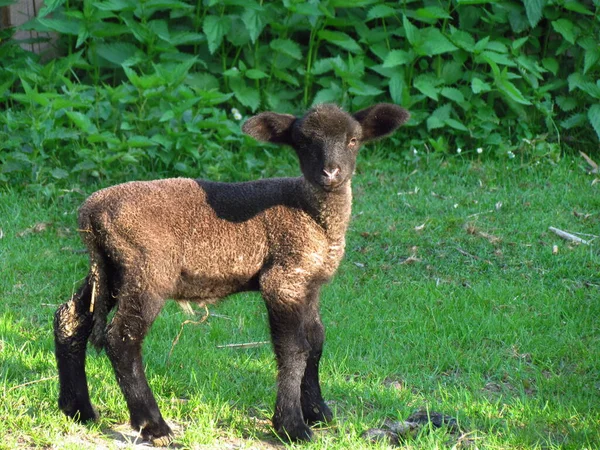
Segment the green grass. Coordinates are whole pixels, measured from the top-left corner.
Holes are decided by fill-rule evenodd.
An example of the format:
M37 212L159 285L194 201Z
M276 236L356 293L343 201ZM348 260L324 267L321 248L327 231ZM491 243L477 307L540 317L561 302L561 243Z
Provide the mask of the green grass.
M337 417L335 425L317 433L316 442L304 448L349 448L370 447L360 436L363 431L381 425L384 419L403 420L416 409L426 408L456 417L468 435L457 445L484 448L600 448L600 239L588 246L569 244L548 231L548 226L595 235L600 234L600 185L577 164L566 160L557 165L520 166L517 161L482 163L458 159L414 166L372 155L362 158L355 181L355 207L347 241L347 255L334 281L324 289L321 306L328 335L322 367L323 390ZM0 411L0 448L55 447L77 448L116 447L115 435L127 429L127 410L105 355L90 351L87 363L92 399L102 415L98 424L83 426L66 419L56 407L57 385L52 338L52 316L57 305L67 300L87 271L87 262L76 232L76 208L85 196L77 192L60 192L50 202L39 195L6 191L0 193L0 357L1 394ZM167 356L184 320L191 319L170 303L157 320L144 346L147 374L166 420L177 425L176 442L187 448L203 444L217 448L225 443L266 446L275 442L265 419L271 417L275 391L275 365L269 345L246 349L217 349L217 345L268 340L265 310L258 295L239 295L210 308L211 315L203 325L186 324L169 360ZM419 434L405 444L413 448L438 448L456 444L459 437L442 428ZM41 232L26 232L39 223L50 224Z

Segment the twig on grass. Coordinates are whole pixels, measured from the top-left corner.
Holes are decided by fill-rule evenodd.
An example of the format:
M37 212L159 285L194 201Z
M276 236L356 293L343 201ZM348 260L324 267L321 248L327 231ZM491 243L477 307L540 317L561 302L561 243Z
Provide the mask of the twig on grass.
M188 324L198 325L204 323L208 319L209 315L209 310L205 305L205 314L199 321L185 320L181 325L180 329L173 342L170 350L168 354L166 363L168 366L173 351L175 347L178 342L183 331L184 326Z
M573 242L582 244L589 245L589 241L587 241L575 235L565 231L558 229L554 227L550 226L549 230L553 232L563 239Z
M462 254L469 257L473 258L473 259L485 262L490 265L494 265L493 264L490 260L484 259L480 257L469 253L465 251L460 248L457 248L457 251Z
M58 378L58 375L54 375L56 376L47 377L32 381L28 382L15 386L11 387L10 389L6 390L6 394L14 390L31 385L39 383L46 381L53 380Z
M495 211L493 210L486 210L488 211L484 211L477 213L472 214L468 216L466 217L469 218L470 218L485 214L493 213Z
M217 345L216 348L222 349L225 348L252 348L257 347L268 344L271 342L269 341L256 341L258 342L253 342L234 344Z
M599 172L599 168L598 164L593 161L587 154L581 151L580 152L581 155L591 167L590 173L597 173Z

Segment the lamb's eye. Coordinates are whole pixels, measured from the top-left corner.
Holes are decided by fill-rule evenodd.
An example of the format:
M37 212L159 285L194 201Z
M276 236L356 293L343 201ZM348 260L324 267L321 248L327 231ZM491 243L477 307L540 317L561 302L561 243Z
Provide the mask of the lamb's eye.
M354 148L358 144L358 140L355 138L351 138L348 144L349 149L350 148Z

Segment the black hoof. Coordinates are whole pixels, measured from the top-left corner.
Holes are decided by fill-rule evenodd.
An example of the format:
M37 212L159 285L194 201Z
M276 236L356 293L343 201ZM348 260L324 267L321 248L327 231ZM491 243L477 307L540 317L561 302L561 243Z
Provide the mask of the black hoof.
M333 414L330 409L325 403L324 401L319 404L314 404L304 409L303 410L304 421L309 425L313 425L319 423L330 423L333 419Z
M89 422L98 420L99 415L95 408L90 404L86 404L82 405L72 404L64 405L59 402L59 406L63 413L74 420L81 423Z
M155 424L151 424L144 426L141 430L141 435L143 440L152 442L153 445L157 447L167 447L172 443L173 439L173 433L170 427L166 423L162 418L161 421Z
M312 440L313 436L312 430L303 422L301 422L296 424L292 424L275 426L275 430L281 439L288 442L307 442Z

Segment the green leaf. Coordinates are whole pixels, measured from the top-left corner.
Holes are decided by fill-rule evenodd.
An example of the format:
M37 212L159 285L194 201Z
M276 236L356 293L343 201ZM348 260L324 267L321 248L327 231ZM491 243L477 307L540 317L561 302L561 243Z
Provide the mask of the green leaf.
M597 134L598 139L600 140L600 103L591 106L588 111L588 118L592 126L596 132Z
M203 25L203 31L207 38L209 50L212 55L221 45L224 36L230 31L231 21L228 16L221 16L207 15L204 20Z
M451 26L451 33L449 37L452 42L457 46L471 53L474 49L475 41L473 37L470 33L466 31L458 30Z
M299 45L295 42L289 39L275 39L270 42L270 47L277 52L281 53L290 57L297 60L302 60L302 53Z
M382 4L378 4L380 5L373 6L369 11L367 15L367 20L372 20L378 18L384 18L392 16L396 13L395 9L389 6Z
M409 53L403 50L391 50L386 56L383 63L383 68L389 68L411 63L412 59L409 54Z
M414 45L418 43L418 39L419 31L407 18L406 15L403 15L403 25L406 37L410 44L414 46Z
M447 121L450 117L451 110L452 108L450 104L446 104L433 111L433 112L426 121L428 130L430 130L444 127Z
M361 47L357 43L354 39L347 34L339 31L321 30L318 34L319 38L338 46L344 49L353 53L361 53L362 51Z
M375 96L385 92L380 89L365 83L359 80L349 80L348 84L350 85L349 92L355 95L366 96Z
M600 50L597 46L593 48L590 48L585 51L584 58L584 68L583 73L586 74L589 69L596 65L596 64L600 58Z
M146 136L140 135L135 135L127 138L127 143L128 147L133 148L131 147L139 148L152 147L158 144Z
M564 128L569 129L577 127L582 126L586 123L587 119L586 115L583 113L577 113L565 120L561 121L561 126Z
M95 125L91 122L90 118L80 112L72 111L66 111L66 114L77 127L83 131L90 134L97 133L97 129Z
M295 77L287 71L278 69L277 68L273 68L273 74L276 78L294 86L300 87L300 84L296 77Z
M583 5L577 1L575 0L566 0L562 6L566 9L575 12L586 15L591 15L593 16L594 14L587 6Z
M133 0L106 0L94 2L94 7L102 11L121 11L128 10L132 11L135 10L137 3Z
M525 37L520 38L513 41L511 46L513 50L517 50L521 48L529 39L529 36L525 36Z
M236 99L243 105L250 108L253 112L257 110L260 105L260 95L259 91L253 88L247 86L245 81L240 77L230 79L230 86L234 93Z
M9 6L13 4L16 4L18 0L0 0L0 7L4 7Z
M69 176L69 172L61 168L54 168L51 172L51 174L54 178L59 179L64 179L68 177Z
M250 36L252 43L255 43L258 38L262 32L266 24L264 17L264 13L261 9L255 8L246 8L242 14L241 18Z
M511 67L515 67L516 63L509 58L508 54L503 53L499 53L492 51L485 51L478 55L477 59L482 59L488 63L493 62L493 63L507 66Z
M43 17L45 18L38 18L37 21L49 30L58 32L63 34L74 35L78 35L80 31L81 25L80 20L51 18Z
M414 13L414 18L423 20L427 22L431 22L431 19L450 19L451 17L449 13L444 9L439 7L433 6L429 6L429 7L417 9Z
M512 100L516 102L523 105L531 105L531 101L527 100L518 88L504 76L498 76L495 80L496 87L504 94Z
M577 107L578 103L577 99L573 97L558 96L555 100L557 104L563 111L567 112L571 111Z
M464 131L468 132L469 130L463 123L455 119L449 118L450 119L446 119L444 123L451 127L452 128L462 131Z
M569 91L573 91L575 89L579 89L589 95L595 98L600 100L600 86L589 81L579 72L572 73L567 79L569 87Z
M438 94L439 90L429 78L422 76L418 76L413 83L415 88L428 97L429 97L436 101L438 100Z
M471 81L471 88L473 92L473 93L478 94L482 92L488 92L492 89L490 85L479 78L474 77Z
M65 0L47 0L43 2L43 5L40 9L37 15L38 18L44 17L56 10L60 6L62 6L65 2ZM8 5L16 3L16 1L9 0L5 1L0 0L0 7L8 6Z
M526 12L531 28L535 28L538 23L542 17L543 11L544 5L545 7L546 0L523 0Z
M419 46L414 49L421 55L431 56L454 51L458 48L445 36L436 28L426 28L419 31L421 41Z
M568 19L562 18L552 22L552 26L554 30L560 34L566 40L571 44L575 44L576 32L574 24Z
M551 57L547 57L542 60L542 66L550 72L555 76L557 74L559 67L558 61L555 58Z
M405 84L404 78L402 73L395 73L389 80L389 89L391 98L394 103L399 104L403 104L403 95Z
M260 70L256 69L250 69L245 72L245 76L250 79L255 79L253 80L259 79L268 78L268 74Z
M486 36L477 42L472 50L476 53L480 53L487 48L488 43L490 39L490 36Z
M361 7L370 5L379 1L377 0L330 0L330 6L337 8L342 8Z
M96 47L96 51L99 56L116 65L120 66L128 59L134 56L138 48L132 44L124 42L113 42L111 43L99 43Z
M341 95L341 91L336 90L334 89L328 88L326 89L321 89L314 97L312 105L327 103L336 103L340 101Z
M444 87L440 92L441 95L459 104L461 104L465 102L465 98L461 91L455 88L451 87Z
M173 110L166 110L162 115L159 120L159 122L167 122L171 120L175 117Z

